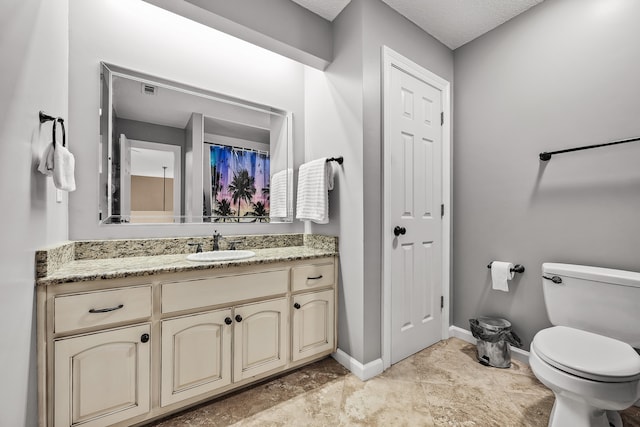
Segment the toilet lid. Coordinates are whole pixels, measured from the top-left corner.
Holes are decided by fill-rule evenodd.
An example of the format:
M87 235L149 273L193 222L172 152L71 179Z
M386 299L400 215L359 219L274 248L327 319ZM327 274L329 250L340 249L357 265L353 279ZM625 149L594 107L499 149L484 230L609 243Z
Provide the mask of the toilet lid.
M632 347L624 342L600 335L572 328L561 326L555 326L538 332L534 338L532 346L536 353L546 362L559 369L580 377L603 382L621 382L632 381L640 378L640 357Z

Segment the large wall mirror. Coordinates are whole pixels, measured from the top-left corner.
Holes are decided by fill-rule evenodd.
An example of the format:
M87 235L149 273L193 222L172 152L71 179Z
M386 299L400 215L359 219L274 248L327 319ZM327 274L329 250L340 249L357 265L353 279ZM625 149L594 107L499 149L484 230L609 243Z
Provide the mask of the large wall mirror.
M102 63L101 80L100 160L99 175L100 195L99 218L103 224L228 222L246 223L291 222L293 217L292 182L292 114L279 109L211 92L109 64Z

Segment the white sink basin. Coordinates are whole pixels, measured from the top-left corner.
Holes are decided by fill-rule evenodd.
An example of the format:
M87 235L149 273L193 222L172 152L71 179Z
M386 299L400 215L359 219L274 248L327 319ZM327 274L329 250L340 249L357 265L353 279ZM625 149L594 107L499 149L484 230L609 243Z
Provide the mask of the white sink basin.
M186 259L190 261L203 262L207 262L226 261L242 259L249 258L255 256L255 252L247 250L222 250L218 251L212 251L196 253L189 254Z

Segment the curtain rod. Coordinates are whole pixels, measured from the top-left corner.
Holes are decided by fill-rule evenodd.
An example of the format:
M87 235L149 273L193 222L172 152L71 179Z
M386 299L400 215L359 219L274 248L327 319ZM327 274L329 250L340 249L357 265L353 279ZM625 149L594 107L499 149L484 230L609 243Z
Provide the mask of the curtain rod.
M547 161L551 159L552 155L584 150L595 148L626 143L640 141L640 137L633 138L612 142L608 143L591 145L555 151L549 152L543 152L539 154L539 158L543 161Z

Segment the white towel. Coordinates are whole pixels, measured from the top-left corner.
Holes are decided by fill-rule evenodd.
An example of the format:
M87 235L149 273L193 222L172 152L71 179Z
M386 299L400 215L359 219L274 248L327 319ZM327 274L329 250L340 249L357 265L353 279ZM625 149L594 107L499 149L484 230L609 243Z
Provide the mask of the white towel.
M269 215L271 219L288 218L289 214L287 207L287 198L289 186L292 184L292 169L290 168L277 172L272 177L270 183L270 210Z
M41 156L38 168L38 171L47 176L53 176L54 160L54 146L52 142L47 145L47 146Z
M56 144L53 156L54 160L53 175L53 180L56 188L68 192L75 191L76 188L74 176L75 162L74 156L65 147L60 144Z
M301 165L299 170L296 217L300 220L309 220L319 224L325 224L329 222L329 210L328 191L333 189L333 169L332 162L327 163L326 158L321 158Z

